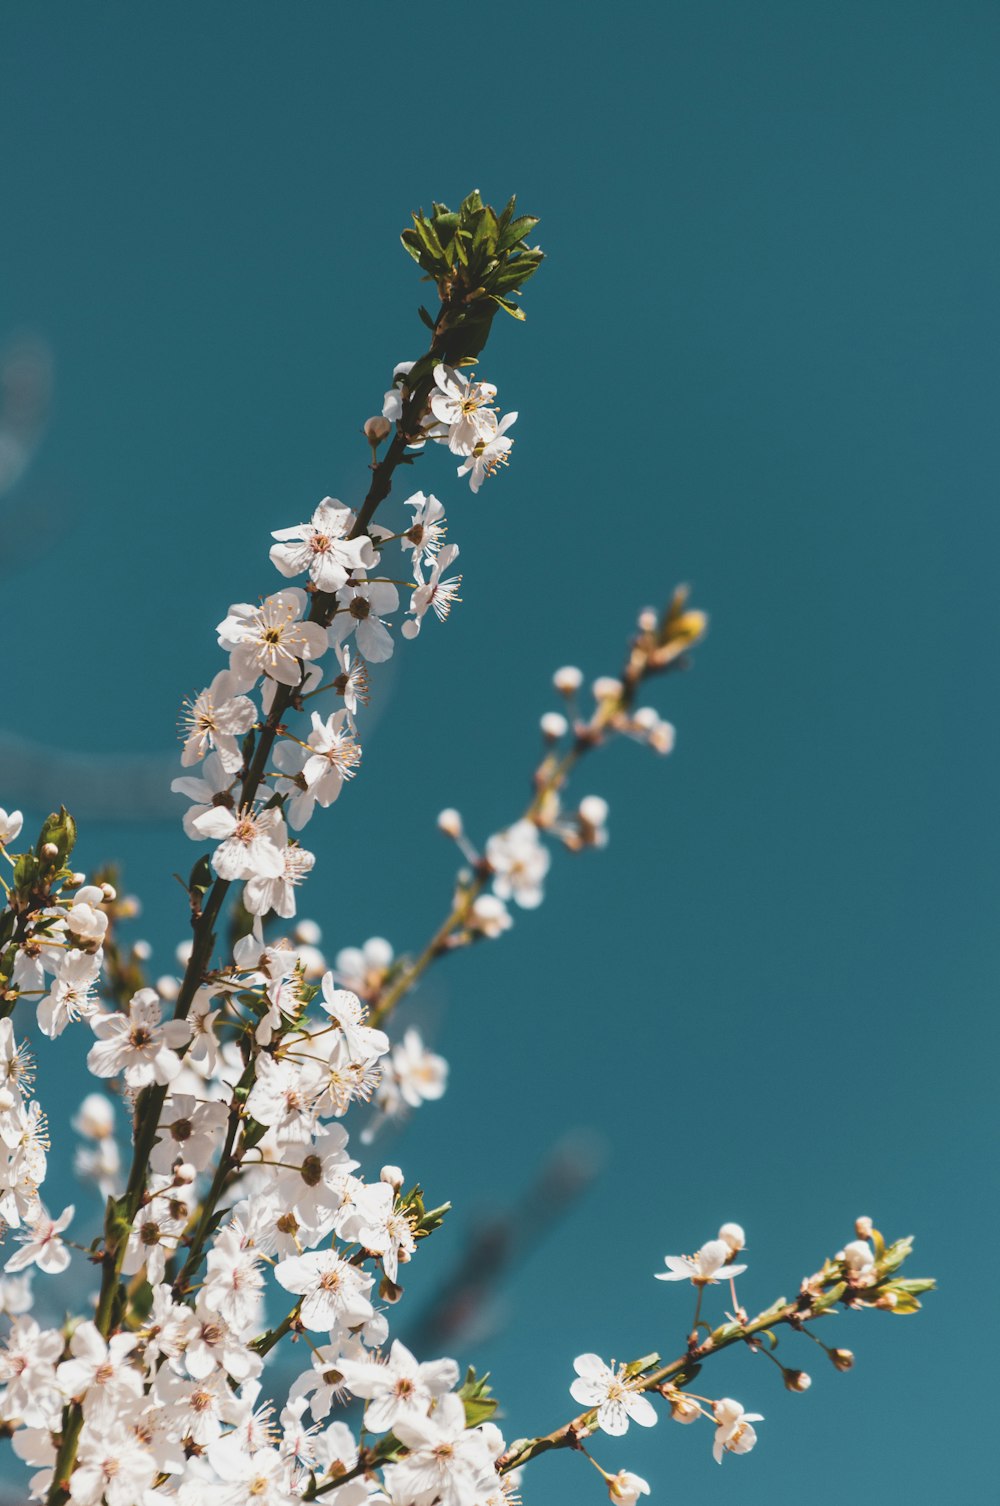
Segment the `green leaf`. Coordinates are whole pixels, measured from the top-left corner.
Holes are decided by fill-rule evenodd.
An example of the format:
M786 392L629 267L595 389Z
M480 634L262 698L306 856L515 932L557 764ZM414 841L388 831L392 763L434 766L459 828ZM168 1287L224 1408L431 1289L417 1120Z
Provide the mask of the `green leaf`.
M528 235L539 222L538 217L524 215L515 219L508 224L499 237L497 243L497 250L501 253L509 249Z
M474 1427L492 1417L497 1410L498 1402L492 1395L488 1384L489 1373L478 1379L474 1368L468 1367L465 1382L456 1392L465 1405L466 1427Z
M523 310L508 299L491 293L491 299L499 306L515 319L523 322L526 317Z
M814 1311L821 1312L835 1305L843 1295L846 1290L846 1282L840 1281L828 1290L812 1300L812 1307Z
M424 325L433 333L437 324L427 309L422 304L417 311Z
M48 816L42 827L36 850L41 859L43 845L50 843L54 844L59 852L57 861L60 867L65 864L75 845L77 838L77 829L75 821L65 808L61 807L58 814L53 813Z

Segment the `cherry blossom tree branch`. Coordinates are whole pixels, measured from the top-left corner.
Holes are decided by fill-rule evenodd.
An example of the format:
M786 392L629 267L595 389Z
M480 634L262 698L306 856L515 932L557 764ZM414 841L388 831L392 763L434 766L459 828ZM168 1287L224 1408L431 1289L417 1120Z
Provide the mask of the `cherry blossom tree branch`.
M546 809L564 786L583 757L602 745L609 730L632 709L640 685L650 677L678 669L685 661L683 655L703 634L707 623L704 614L686 608L686 592L681 588L675 593L655 628L649 624L631 643L620 677L600 700L590 720L576 724L573 744L561 759L550 754L535 771L533 796L520 817L544 827ZM454 907L416 958L391 975L372 1003L371 1025L381 1027L434 961L459 946L475 905L494 875L487 858L481 858Z

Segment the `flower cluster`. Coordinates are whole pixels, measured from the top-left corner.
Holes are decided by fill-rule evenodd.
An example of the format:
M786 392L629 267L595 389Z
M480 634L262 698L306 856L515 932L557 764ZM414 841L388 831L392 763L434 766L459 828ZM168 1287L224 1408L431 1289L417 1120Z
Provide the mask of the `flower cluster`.
M715 1458L752 1449L758 1418L730 1398L697 1397L686 1383L711 1352L737 1342L767 1354L760 1340L782 1322L800 1331L837 1305L911 1312L930 1283L897 1278L910 1242L887 1246L869 1222L799 1292L750 1321L735 1297L743 1230L728 1223L693 1256L668 1256L660 1280L692 1282L697 1305L685 1354L665 1368L654 1355L624 1366L581 1354L570 1393L587 1411L555 1433L505 1444L487 1384L449 1358L421 1361L389 1331L405 1268L446 1217L397 1166L365 1167L363 1155L382 1125L444 1095L449 1069L411 1023L393 1040L384 1026L429 966L454 948L497 937L542 901L555 843L574 853L606 844L608 804L595 794L567 806L564 789L579 760L617 734L669 753L674 731L637 693L649 678L680 666L706 626L679 590L662 613L641 613L620 674L593 681L593 707L580 710L581 671L567 665L554 676L562 707L542 717L544 750L527 810L475 849L454 809L438 818L464 859L449 914L419 955L400 958L381 935L324 956L320 927L297 914L299 891L317 861L299 835L359 774L370 667L419 634L429 612L444 621L461 587L442 502L421 490L404 499L396 530L373 520L401 467L431 442L447 448L474 492L509 459L514 413L499 415L494 385L470 376L498 307L521 319L515 298L542 258L523 239L536 222L509 203L499 215L473 193L455 214L438 204L402 240L442 296L429 352L397 367L380 416L365 423L373 481L357 511L324 496L306 521L274 529L268 556L280 579L262 601L233 603L216 630L224 663L182 707L181 771L171 787L188 801L182 829L202 849L187 883L192 939L177 949L179 976L146 977L147 945L123 946L119 927L138 910L112 883L69 868L76 826L64 810L46 820L35 845L20 851L22 814L0 809L0 858L6 902L0 913L0 1222L14 1234L0 1281L0 1428L30 1471L30 1498L61 1506L294 1506L326 1497L335 1506L514 1506L522 1466L541 1451L656 1423L655 1393L680 1421L712 1420ZM86 1092L75 1116L77 1173L104 1199L103 1229L88 1244L69 1239L76 1208L51 1216L41 1199L49 1145L30 1058L9 1016L25 1002L44 1037L84 1035L87 1072L107 1089ZM45 1323L60 1302L35 1299L34 1279L100 1273L86 1316ZM641 1476L599 1467L612 1501L629 1506L650 1490ZM727 1281L734 1311L714 1330L700 1318L704 1290ZM269 1358L287 1338L299 1368L282 1396ZM119 1144L120 1103L131 1119L131 1156ZM807 1388L805 1372L782 1369L790 1391ZM828 1351L837 1369L850 1368L849 1350ZM344 1120L359 1105L364 1116L359 1134Z

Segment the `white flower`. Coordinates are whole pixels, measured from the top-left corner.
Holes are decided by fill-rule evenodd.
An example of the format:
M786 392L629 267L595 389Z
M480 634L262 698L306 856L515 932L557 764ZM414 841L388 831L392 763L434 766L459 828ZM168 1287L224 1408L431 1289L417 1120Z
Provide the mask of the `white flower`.
M296 912L295 889L312 869L315 863L315 855L296 844L289 844L282 851L284 871L276 877L255 876L247 882L243 897L244 905L250 914L263 916L273 912L283 918L292 918Z
M358 650L370 662L383 662L392 656L394 646L389 626L383 619L386 614L396 610L400 602L396 586L388 582L376 580L345 585L337 593L338 610L329 631L329 641L336 648L354 631Z
M150 1155L151 1168L159 1174L167 1174L177 1161L183 1161L198 1171L206 1171L225 1132L228 1112L223 1104L215 1102L197 1102L193 1096L173 1093L165 1105L160 1117L157 1142Z
M400 541L402 548L411 550L414 566L422 559L430 564L443 542L446 530L444 505L433 495L419 491L404 501L404 506L414 508L413 520Z
M374 1311L367 1295L373 1281L372 1275L352 1265L330 1248L292 1257L278 1263L274 1272L276 1279L285 1290L302 1297L300 1316L304 1325L312 1331L327 1331L355 1326L370 1318Z
M731 1246L724 1238L706 1242L695 1256L665 1256L668 1271L656 1274L656 1279L668 1281L689 1280L699 1285L710 1284L720 1280L731 1279L747 1270L746 1264L733 1265L727 1264L733 1251Z
M407 375L415 363L411 361L404 361L395 366L393 374L393 386L385 393L382 412L383 416L396 424L402 416L403 400L403 395L399 378Z
M450 1393L441 1397L431 1417L400 1419L395 1433L411 1452L396 1463L386 1466L384 1472L386 1488L395 1506L478 1506L498 1488L494 1461L504 1445L499 1432L491 1423L467 1429L463 1403L456 1394Z
M203 690L192 700L185 701L182 709L181 724L186 730L181 762L186 767L201 761L210 750L216 750L225 769L232 774L240 769L243 757L236 739L247 733L256 721L257 713L252 701L244 695L236 693L236 683L230 671L222 670L215 676L210 686Z
M70 1263L70 1252L60 1237L71 1221L75 1211L72 1205L64 1209L58 1219L52 1219L40 1204L40 1216L16 1237L22 1242L22 1248L9 1257L4 1266L5 1271L14 1273L34 1264L47 1275L54 1275L66 1270Z
M202 1294L204 1306L220 1314L235 1332L243 1332L256 1321L260 1307L264 1278L260 1268L259 1252L241 1240L238 1229L230 1225L217 1235L207 1257L207 1269Z
M114 1077L123 1071L128 1087L138 1090L154 1082L164 1086L174 1079L182 1068L174 1049L187 1043L192 1029L186 1020L171 1020L161 1023L161 1003L155 991L144 987L130 999L129 1014L109 1013L91 1021L98 1042L88 1052L87 1063L93 1075L104 1078Z
M413 1355L400 1341L395 1340L385 1361L341 1359L337 1367L343 1376L346 1387L355 1396L368 1399L365 1415L365 1426L373 1432L380 1433L395 1429L397 1421L411 1417L425 1418L434 1399L452 1390L459 1380L459 1367L452 1358L419 1364Z
M432 608L440 621L446 620L452 605L460 599L457 595L463 577L459 575L442 580L442 572L449 567L459 553L458 545L447 545L432 562L428 580L424 581L419 562L414 564L416 583L408 610L411 618L403 623L401 631L406 638L412 639L419 633L423 618L428 609Z
M551 854L540 839L538 829L532 821L523 818L504 831L492 836L487 840L485 856L494 872L493 891L502 900L513 899L521 908L536 908L543 900L543 882L551 863Z
M412 1227L405 1213L396 1209L396 1194L394 1188L385 1182L380 1182L364 1186L355 1199L355 1213L349 1223L350 1238L357 1240L363 1248L381 1257L384 1273L392 1283L397 1281L399 1261L409 1261L416 1247ZM450 1384L442 1389L450 1389Z
M137 1395L142 1393L141 1373L128 1362L138 1342L138 1336L128 1333L119 1333L106 1341L92 1321L86 1321L77 1325L70 1340L71 1358L57 1366L57 1380L66 1397L93 1402L94 1392L98 1393L97 1399L121 1402L124 1398L123 1393ZM94 1408L90 1404L87 1415L92 1415Z
M458 469L458 476L469 475L471 491L478 492L484 480L491 476L502 466L508 463L513 442L506 434L506 430L517 420L517 412L510 412L498 424L494 418L493 436L480 440Z
M33 1304L31 1285L32 1272L28 1270L22 1275L0 1278L0 1313L11 1318L29 1312Z
M623 1469L614 1476L608 1479L609 1495L615 1506L636 1506L640 1495L650 1495L650 1486L642 1477Z
M609 1435L618 1436L626 1432L631 1420L644 1427L653 1426L657 1420L657 1414L649 1399L637 1389L638 1381L626 1377L625 1365L613 1370L596 1355L589 1352L574 1359L574 1368L579 1378L571 1384L570 1393L574 1400L588 1408L596 1408L598 1426Z
M713 1445L713 1457L721 1464L724 1451L740 1454L748 1452L753 1448L757 1440L756 1430L750 1424L764 1419L761 1414L746 1413L739 1403L730 1398L722 1398L714 1403L713 1409L717 1425Z
M445 1092L448 1074L448 1063L444 1058L427 1050L417 1029L410 1026L392 1049L392 1065L402 1097L407 1104L414 1108L419 1107L422 1102L440 1099Z
M351 572L375 565L376 557L370 538L364 534L351 540L348 536L355 522L354 513L329 496L319 503L310 522L272 532L272 537L280 541L270 549L270 559L283 576L292 577L306 571L318 590L332 593L343 585Z
M38 1004L37 1014L39 1029L48 1037L55 1038L65 1029L67 1024L80 1018L90 1018L97 1006L93 995L103 958L98 954L86 953L74 948L59 955L51 990Z
M321 996L317 1001L322 1009L338 1024L346 1040L349 1051L355 1059L371 1059L385 1054L389 1048L388 1037L381 1031L363 1024L367 1011L358 996L346 990L336 988L333 971L327 971L321 979Z
M430 394L430 409L435 419L448 430L441 438L447 441L450 450L457 455L469 455L476 444L491 437L496 428L496 420L492 405L497 393L496 387L490 383L467 380L452 368L439 363L434 370L435 387Z
M267 598L258 606L242 603L231 606L229 615L218 627L220 646L230 653L235 689L249 689L263 675L288 686L298 686L303 674L303 662L321 658L327 647L326 633L315 623L302 620L308 601L306 593L298 588L290 588Z
M337 800L344 781L353 777L361 761L361 748L353 732L348 713L344 710L331 713L325 720L316 711L311 714L312 729L307 739L307 750L300 777L305 781L306 789L304 798L310 806L314 803L326 808ZM296 829L302 824L294 812L290 809L290 822Z
M872 1272L876 1264L874 1254L872 1249L866 1240L857 1240L847 1244L839 1256L845 1267L846 1273L856 1280L866 1277Z
M277 878L283 875L285 864L283 851L287 838L285 824L280 810L275 807L259 809L244 805L236 812L222 805L210 807L192 821L192 826L199 837L220 839L221 844L212 855L212 865L221 878L229 881L255 878Z
M504 901L494 894L484 894L477 897L472 906L468 924L471 929L490 939L496 939L513 926L513 920Z
M0 807L0 848L17 840L23 825L23 816L21 811L16 810L9 813L4 809Z
M119 1427L107 1433L84 1433L77 1454L77 1461L69 1482L69 1493L74 1506L97 1506L100 1501L109 1506L133 1506L140 1501L158 1473L157 1464L152 1454L143 1447L130 1429Z
M109 922L108 914L96 904L85 902L79 894L66 915L66 926L72 938L92 952L104 942Z

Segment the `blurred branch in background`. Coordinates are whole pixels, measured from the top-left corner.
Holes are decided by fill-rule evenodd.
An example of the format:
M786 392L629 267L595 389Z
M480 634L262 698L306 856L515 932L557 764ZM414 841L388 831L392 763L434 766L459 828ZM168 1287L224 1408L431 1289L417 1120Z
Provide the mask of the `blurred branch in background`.
M19 481L33 459L45 430L51 405L53 364L50 347L40 336L23 333L7 341L0 349L0 497L5 496Z
M473 1223L454 1268L431 1296L404 1335L405 1343L417 1354L458 1350L495 1334L505 1323L498 1292L504 1278L531 1255L598 1177L606 1161L606 1142L596 1131L580 1129L569 1132L551 1147L535 1178L519 1199L505 1208L494 1208Z

